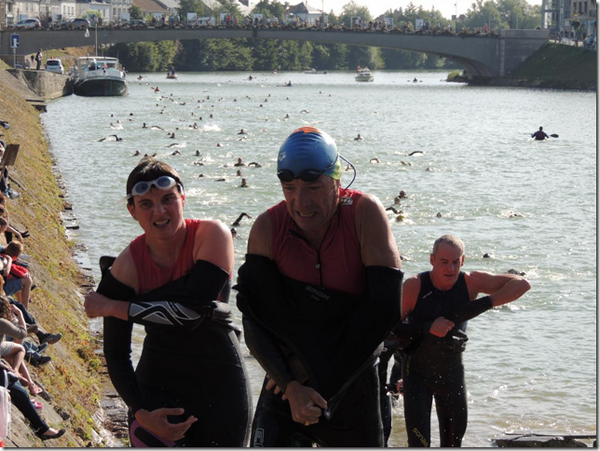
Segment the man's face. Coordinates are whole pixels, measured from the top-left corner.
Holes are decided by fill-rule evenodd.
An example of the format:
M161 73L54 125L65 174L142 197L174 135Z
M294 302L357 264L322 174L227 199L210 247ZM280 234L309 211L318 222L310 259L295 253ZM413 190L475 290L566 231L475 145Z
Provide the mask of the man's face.
M286 202L288 212L297 225L304 231L310 233L315 233L326 232L330 221L337 211L339 200L339 182L326 175L321 175L315 182L306 182L299 179L292 180L291 182L281 182L283 192Z
M435 254L430 254L430 262L432 266L431 275L433 281L436 288L443 290L447 290L453 287L457 280L461 269L464 263L464 256L460 248L448 243L441 243L438 247Z

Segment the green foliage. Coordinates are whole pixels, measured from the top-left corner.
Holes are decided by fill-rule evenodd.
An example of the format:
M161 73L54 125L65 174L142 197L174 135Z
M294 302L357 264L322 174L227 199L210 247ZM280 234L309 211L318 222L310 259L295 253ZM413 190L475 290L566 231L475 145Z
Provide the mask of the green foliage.
M483 27L487 23L492 29L533 29L540 25L541 21L541 7L538 5L531 5L525 0L476 0L466 14L467 18L464 22L464 26L471 28Z
M135 5L131 5L128 10L131 19L141 19L143 18L143 14L141 8Z
M229 39L210 39L199 41L182 41L183 50L177 59L177 65L181 70L204 71L233 70L252 70L252 65L253 61L251 51L245 40L236 41Z
M262 0L254 6L253 13L263 14L265 19L269 17L276 17L279 19L283 18L285 14L286 6L282 4L277 1L269 2L269 0Z
M153 72L159 70L160 66L160 58L156 49L156 44L151 42L138 42L140 43L120 44L110 47L107 53L110 56L118 57L122 65L126 67L128 71L139 72Z

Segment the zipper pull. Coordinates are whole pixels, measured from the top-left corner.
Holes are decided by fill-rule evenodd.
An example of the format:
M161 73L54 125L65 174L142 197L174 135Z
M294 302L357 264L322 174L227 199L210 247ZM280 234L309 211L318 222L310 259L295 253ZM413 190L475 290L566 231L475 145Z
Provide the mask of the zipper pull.
M318 262L315 266L315 269L320 269L321 268L321 264L319 263Z

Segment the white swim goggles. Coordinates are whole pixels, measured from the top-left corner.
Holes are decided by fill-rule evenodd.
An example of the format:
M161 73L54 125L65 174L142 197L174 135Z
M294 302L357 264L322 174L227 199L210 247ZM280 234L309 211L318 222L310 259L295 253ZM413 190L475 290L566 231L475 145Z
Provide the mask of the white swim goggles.
M153 186L159 189L163 190L167 190L177 185L181 193L183 193L183 188L173 177L167 176L162 176L152 181L141 181L135 184L132 189L131 193L126 196L126 200L130 200L133 196L140 196L145 194L150 191Z

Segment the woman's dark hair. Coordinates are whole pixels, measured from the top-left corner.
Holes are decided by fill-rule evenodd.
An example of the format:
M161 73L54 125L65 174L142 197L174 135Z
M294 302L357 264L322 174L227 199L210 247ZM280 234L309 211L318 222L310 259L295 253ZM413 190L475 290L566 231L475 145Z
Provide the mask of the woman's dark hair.
M183 190L183 184L177 171L168 164L151 157L144 157L128 176L126 187L126 195L129 196L135 184L141 181L151 181L165 175L173 177ZM133 204L133 198L128 199L128 203Z

